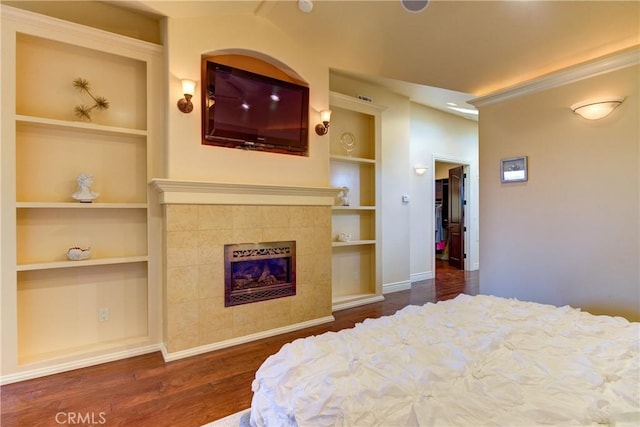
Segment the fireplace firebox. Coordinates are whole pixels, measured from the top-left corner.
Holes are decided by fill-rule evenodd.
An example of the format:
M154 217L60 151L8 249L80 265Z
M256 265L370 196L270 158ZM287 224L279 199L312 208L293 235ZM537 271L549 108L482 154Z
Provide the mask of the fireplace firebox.
M295 241L277 242L232 244L225 245L225 307L296 295L295 264Z

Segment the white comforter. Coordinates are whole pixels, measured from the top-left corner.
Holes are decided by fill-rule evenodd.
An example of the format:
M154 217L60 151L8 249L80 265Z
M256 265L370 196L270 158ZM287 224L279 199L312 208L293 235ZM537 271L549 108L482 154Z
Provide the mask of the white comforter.
M456 299L423 306L408 306L392 316L367 320L352 329L297 340L283 346L278 353L269 357L257 372L253 385L254 394L251 411L251 425L256 426L455 426L598 425L640 425L640 323L631 323L622 318L592 315L570 307L556 307L488 296L459 295Z

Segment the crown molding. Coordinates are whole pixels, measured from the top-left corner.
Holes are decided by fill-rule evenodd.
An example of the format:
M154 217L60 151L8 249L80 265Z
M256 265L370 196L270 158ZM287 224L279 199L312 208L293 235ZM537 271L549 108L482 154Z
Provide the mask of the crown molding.
M628 67L640 63L640 45L621 51L615 54L604 57L540 77L509 88L498 91L491 94L473 99L467 102L477 107L482 107L506 101L515 98L554 88Z

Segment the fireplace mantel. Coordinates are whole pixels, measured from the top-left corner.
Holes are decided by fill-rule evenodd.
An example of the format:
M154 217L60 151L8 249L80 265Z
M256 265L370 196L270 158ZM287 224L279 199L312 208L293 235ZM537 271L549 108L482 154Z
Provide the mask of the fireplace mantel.
M201 204L248 205L288 205L329 206L334 205L336 196L342 189L331 187L305 187L272 185L228 183L164 179L156 178L151 180L150 184L160 195L160 204Z

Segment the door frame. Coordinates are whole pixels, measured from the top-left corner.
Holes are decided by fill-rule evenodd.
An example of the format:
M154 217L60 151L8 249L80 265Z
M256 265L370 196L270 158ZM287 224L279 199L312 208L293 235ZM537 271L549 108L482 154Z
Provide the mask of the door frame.
M436 162L454 163L463 166L463 171L465 175L464 182L464 198L467 203L465 206L465 212L463 226L467 229L464 232L464 248L466 256L464 260L464 271L468 271L472 269L471 260L471 253L470 236L473 235L469 212L471 211L470 182L470 175L469 171L470 163L468 160L444 155L439 155L434 153L432 163L432 171L434 171L432 181L432 196L431 205L435 207L435 183L436 179L435 174L436 166ZM435 278L436 269L435 234L431 232L429 237L432 253L432 260L431 267ZM432 215L432 225L431 230L435 230L435 215Z

